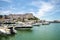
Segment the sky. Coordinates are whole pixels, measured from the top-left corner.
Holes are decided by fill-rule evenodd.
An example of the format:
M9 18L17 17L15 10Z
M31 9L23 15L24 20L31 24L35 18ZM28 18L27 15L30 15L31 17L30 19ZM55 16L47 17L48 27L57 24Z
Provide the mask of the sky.
M0 15L5 15L14 14L18 14L31 13L35 16L41 19L42 21L42 19L45 20L60 20L60 0L0 0Z

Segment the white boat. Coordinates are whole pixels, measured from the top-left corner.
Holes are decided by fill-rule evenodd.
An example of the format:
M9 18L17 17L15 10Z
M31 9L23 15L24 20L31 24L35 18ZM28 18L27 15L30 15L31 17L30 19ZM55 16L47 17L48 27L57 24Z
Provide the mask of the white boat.
M47 22L43 22L42 25L49 25L51 23Z
M31 25L35 26L40 26L42 24L40 23L35 23Z
M10 34L14 33L14 34L18 32L12 27L6 26L8 25L4 25L0 27L0 34Z
M11 34L10 31L10 29L4 28L0 28L0 34Z
M32 27L32 25L25 23L20 23L16 24L15 30L16 29L20 29L24 30L25 28L25 30L33 28Z
M17 32L14 27L10 27L9 30L10 28L10 33L12 34L16 34Z

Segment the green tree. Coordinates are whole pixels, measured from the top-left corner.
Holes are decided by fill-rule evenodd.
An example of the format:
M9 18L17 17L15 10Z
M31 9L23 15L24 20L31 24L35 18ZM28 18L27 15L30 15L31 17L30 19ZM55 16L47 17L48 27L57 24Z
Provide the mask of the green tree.
M3 15L0 15L0 19L3 18Z
M36 17L32 18L28 18L28 20L40 20Z

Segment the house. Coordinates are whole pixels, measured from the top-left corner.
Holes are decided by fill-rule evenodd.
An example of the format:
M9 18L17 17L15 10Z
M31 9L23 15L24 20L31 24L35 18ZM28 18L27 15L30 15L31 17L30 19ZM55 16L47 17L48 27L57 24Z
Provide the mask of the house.
M34 18L33 14L31 13L28 13L24 14L12 14L8 15L9 18L15 20L20 19L20 21L22 21L29 18Z

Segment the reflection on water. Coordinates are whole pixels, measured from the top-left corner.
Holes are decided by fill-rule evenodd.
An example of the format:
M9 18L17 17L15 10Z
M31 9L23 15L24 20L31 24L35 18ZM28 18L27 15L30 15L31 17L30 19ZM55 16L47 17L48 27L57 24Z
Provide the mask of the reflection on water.
M14 35L9 35L1 34L0 36L0 40L10 40L10 38L16 36Z

